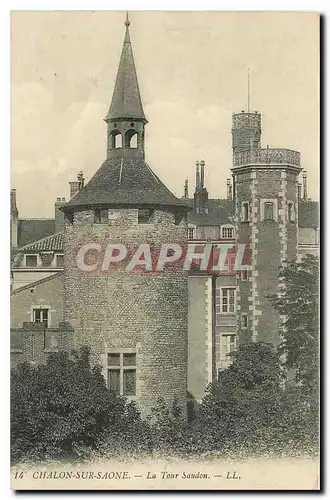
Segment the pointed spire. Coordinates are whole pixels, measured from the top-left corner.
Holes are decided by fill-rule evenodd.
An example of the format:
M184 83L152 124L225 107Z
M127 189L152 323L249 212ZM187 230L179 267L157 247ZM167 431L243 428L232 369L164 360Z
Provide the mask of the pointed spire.
M143 109L142 104L136 71L130 38L129 29L130 23L127 12L125 21L126 31L120 60L112 99L109 111L105 119L105 121L120 119L139 119L147 123Z

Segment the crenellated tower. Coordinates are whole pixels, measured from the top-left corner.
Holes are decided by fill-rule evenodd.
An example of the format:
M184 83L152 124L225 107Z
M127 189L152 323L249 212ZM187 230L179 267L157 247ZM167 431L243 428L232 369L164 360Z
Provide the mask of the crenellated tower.
M299 175L301 171L299 152L283 148L260 148L261 122L260 114L252 113L233 114L233 165L232 169L236 227L238 243L243 243L249 248L251 257L251 271L247 274L239 273L237 284L237 298L238 324L245 327L241 332L241 341L270 341L276 344L278 340L278 316L271 304L269 296L278 292L280 286L278 276L281 265L286 261L296 258L298 250L298 203ZM247 147L250 141L252 147Z
M252 112L254 113L241 111L240 113L234 113L232 120L232 144L233 154L242 151L250 149L257 149L261 147L261 115L258 111Z

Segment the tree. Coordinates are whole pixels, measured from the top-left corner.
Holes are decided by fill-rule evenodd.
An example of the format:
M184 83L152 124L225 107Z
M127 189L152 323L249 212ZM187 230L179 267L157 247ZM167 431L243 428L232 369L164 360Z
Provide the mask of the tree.
M118 397L107 389L100 367L90 367L88 348L84 348L70 356L62 352L51 354L46 363L35 366L27 363L21 363L11 372L11 450L14 461L24 458L43 458L68 455L77 456L97 448L101 440L110 435L113 443L117 440L121 440L134 432L133 428L140 423L138 411L126 403L124 398Z
M233 363L227 369L220 373L218 381L208 386L206 394L203 400L196 420L193 424L195 428L196 442L195 446L203 452L212 450L224 454L270 454L291 453L295 451L310 451L315 442L315 430L308 407L300 389L292 387L284 388L282 381L284 376L279 354L272 344L260 342L242 344L234 354Z
M280 334L282 341L279 347L279 351L284 357L286 368L295 370L297 382L301 384L309 391L313 391L318 387L319 373L319 259L312 255L307 255L300 260L290 262L282 267L279 277L282 284L279 293L270 298L273 305L280 315Z

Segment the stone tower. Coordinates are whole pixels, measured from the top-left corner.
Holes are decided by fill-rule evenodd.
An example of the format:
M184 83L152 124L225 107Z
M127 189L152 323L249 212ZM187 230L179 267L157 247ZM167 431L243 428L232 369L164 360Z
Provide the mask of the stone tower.
M232 144L233 154L243 150L260 148L261 136L261 114L256 111L252 113L243 111L240 113L234 113L232 121Z
M243 272L238 274L237 294L238 325L244 325L244 333L241 333L241 341L270 341L277 344L278 316L270 303L268 296L277 292L279 287L278 276L281 264L296 257L298 249L298 178L300 171L300 153L289 149L269 148L262 149L257 141L249 148L247 138L245 142L247 148L243 149L243 138L254 137L250 120L251 116L255 132L260 138L261 126L260 114L245 114L233 114L233 166L232 170L238 243L244 243L250 248L252 268L247 277Z
M133 252L143 244L147 253L140 254L140 261L148 254L148 248L152 248L152 260L163 244L185 244L187 228L186 218L187 206L186 202L175 197L145 162L144 133L147 122L143 111L129 34L129 21L126 19L126 32L113 95L109 111L105 119L107 126L107 159L91 179L63 209L65 213L64 264L65 321L69 321L74 328L75 346L89 345L95 362L101 362L109 388L136 401L143 413L147 414L159 398L164 398L170 405L175 397L186 410L187 372L187 355L188 277L182 266L172 269L157 270L154 265L131 269L127 267ZM103 268L109 242L116 245L122 245L122 251L127 250L127 259L119 263L107 265ZM86 271L77 265L77 254L86 243L91 252L83 262L95 262Z

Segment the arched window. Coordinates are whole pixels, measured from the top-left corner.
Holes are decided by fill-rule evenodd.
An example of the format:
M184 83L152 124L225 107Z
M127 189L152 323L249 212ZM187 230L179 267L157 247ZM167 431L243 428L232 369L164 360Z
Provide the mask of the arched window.
M133 129L131 129L127 131L125 135L125 147L133 148L137 148L138 146L138 133Z
M122 146L122 137L121 133L117 130L113 130L115 131L111 132L111 147L112 149L117 148L121 148Z

